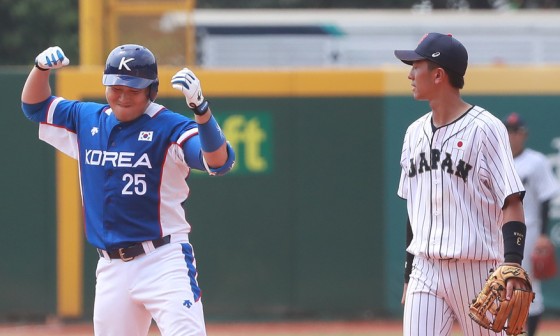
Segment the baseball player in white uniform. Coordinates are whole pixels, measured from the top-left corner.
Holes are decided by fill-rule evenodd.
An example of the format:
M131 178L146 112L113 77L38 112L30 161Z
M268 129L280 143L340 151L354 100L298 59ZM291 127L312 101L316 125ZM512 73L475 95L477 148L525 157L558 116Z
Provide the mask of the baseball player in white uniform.
M223 175L232 168L235 156L210 110L208 101L204 99L198 78L187 68L181 70L173 77L171 85L185 95L188 106L194 113L194 120L176 113L155 102L159 83L156 60L151 51L140 45L127 44L115 48L108 56L102 79L108 104L67 100L52 95L49 80L50 71L70 63L60 47L50 47L38 55L22 91L22 108L25 115L31 120L39 123L39 137L64 153L78 161L86 238L99 252L94 312L94 335L113 336L146 336L153 317L163 335L206 335L200 288L198 284L195 256L189 240L190 225L187 221L182 204L188 197L189 189L186 181L192 168L205 171L212 175Z
M553 173L552 166L545 155L525 146L528 135L526 123L518 113L511 113L503 121L508 131L515 167L524 185L526 192L523 203L527 229L525 251L529 257L536 249L544 245L552 244L547 234L549 202L560 192L560 185ZM540 280L533 276L531 258L525 258L522 265L529 274L532 281L532 288L535 293L535 300L530 306L527 331L527 336L534 336L538 327L539 321L545 309Z
M400 164L402 169L398 192L399 197L406 199L408 215L404 295L404 336L422 336L449 335L455 320L465 336L497 335L479 325L468 317L469 306L483 286L490 270L503 262L522 264L525 230L522 200L524 188L515 170L507 133L503 123L482 107L466 103L461 97L468 60L467 50L459 41L449 34L429 33L422 38L415 50L395 50L395 57L412 66L408 76L411 81L413 95L416 100L427 100L432 110L412 123L405 133ZM514 288L525 288L523 283L515 279L507 281L506 297L510 298Z

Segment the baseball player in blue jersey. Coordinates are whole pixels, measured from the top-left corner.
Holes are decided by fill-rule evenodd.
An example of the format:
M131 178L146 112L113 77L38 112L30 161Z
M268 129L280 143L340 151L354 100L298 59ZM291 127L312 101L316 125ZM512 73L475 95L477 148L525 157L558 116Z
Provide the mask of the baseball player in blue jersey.
M50 47L38 55L22 91L22 108L26 118L39 123L39 138L78 161L86 238L99 252L94 312L94 329L96 335L147 335L153 317L163 335L206 335L200 289L198 284L195 256L189 240L190 227L182 205L190 192L186 181L192 169L207 171L211 175L224 175L233 167L235 155L215 119L202 93L200 81L191 70L184 68L173 77L171 85L185 95L188 106L194 113L194 120L176 113L155 102L159 85L156 60L152 52L143 46L128 44L115 48L108 56L102 82L106 87L107 104L66 100L52 95L49 80L50 71L70 64L60 47Z
M524 188L514 166L506 129L502 122L482 107L467 103L461 97L468 60L466 48L450 34L430 33L423 36L415 50L395 50L395 57L412 67L408 75L415 100L427 100L431 110L412 123L405 132L400 163L402 169L397 195L406 200L408 213L405 279L402 301L404 305L404 336L449 336L454 322L459 324L463 334L473 336L506 334L484 329L469 317L469 306L484 284L490 270L505 262L519 266L523 258L525 234L524 214L522 202ZM517 279L509 279L507 283L507 301L511 298L514 288L526 288L525 284Z

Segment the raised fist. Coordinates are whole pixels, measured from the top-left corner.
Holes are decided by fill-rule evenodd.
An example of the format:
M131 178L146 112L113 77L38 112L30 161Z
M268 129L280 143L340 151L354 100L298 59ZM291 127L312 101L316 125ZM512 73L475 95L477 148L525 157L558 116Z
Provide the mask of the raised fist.
M51 69L57 69L65 66L70 63L69 59L65 55L61 48L57 46L53 47L49 47L38 55L35 60L35 66L44 71Z
M172 78L171 83L172 83L172 87L180 91L185 95L187 104L191 109L195 109L204 102L204 97L202 93L201 85L199 80L190 69L184 68L176 73Z

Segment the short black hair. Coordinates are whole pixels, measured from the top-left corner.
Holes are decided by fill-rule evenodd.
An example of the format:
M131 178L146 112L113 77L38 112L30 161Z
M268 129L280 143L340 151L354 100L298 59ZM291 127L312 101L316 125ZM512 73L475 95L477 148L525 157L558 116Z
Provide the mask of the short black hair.
M464 86L464 76L463 76L436 63L428 60L428 65L430 70L432 70L438 68L442 68L448 75L450 84L454 87L458 89L462 89Z

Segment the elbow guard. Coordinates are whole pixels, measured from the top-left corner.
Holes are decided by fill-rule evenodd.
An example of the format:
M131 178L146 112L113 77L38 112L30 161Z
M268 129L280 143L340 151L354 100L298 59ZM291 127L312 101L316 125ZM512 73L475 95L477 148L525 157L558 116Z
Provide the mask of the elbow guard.
M233 149L228 142L226 147L227 149L228 158L224 165L218 168L213 168L209 167L205 159L203 158L204 165L209 174L219 176L224 175L230 171L233 167L235 163L235 153Z

